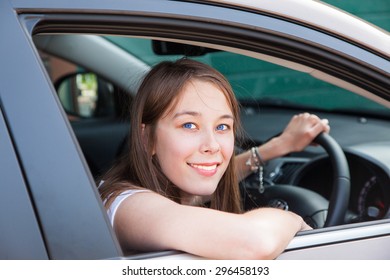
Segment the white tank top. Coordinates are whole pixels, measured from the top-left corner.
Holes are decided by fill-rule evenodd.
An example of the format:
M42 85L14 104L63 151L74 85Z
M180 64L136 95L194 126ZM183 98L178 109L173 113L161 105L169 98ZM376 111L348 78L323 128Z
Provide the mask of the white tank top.
M107 210L107 212L111 225L114 226L114 220L117 210L122 202L128 197L136 193L142 192L146 192L149 190L127 190L123 192L116 197L110 206Z

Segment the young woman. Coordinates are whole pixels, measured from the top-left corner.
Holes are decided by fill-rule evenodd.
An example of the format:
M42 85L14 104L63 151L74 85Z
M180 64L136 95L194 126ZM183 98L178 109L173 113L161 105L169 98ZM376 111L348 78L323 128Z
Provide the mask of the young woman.
M272 208L262 208L243 213L241 209L238 181L251 173L265 161L289 152L303 149L318 133L329 130L328 122L310 114L302 114L294 117L281 135L262 146L237 156L233 155L236 136L240 133L239 107L229 83L219 72L207 65L188 59L182 59L175 62L163 62L154 67L145 78L133 103L131 114L131 134L128 153L103 177L100 192L115 232L123 249L144 251L174 249L213 259L273 259L281 253L298 231L309 229L300 216L290 212Z

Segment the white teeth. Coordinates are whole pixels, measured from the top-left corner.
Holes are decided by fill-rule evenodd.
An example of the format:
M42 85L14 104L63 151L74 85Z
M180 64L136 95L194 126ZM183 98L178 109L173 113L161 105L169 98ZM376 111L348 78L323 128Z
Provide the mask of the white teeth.
M216 164L214 165L209 166L201 165L191 164L191 166L195 168L204 170L209 171L216 169L217 165Z

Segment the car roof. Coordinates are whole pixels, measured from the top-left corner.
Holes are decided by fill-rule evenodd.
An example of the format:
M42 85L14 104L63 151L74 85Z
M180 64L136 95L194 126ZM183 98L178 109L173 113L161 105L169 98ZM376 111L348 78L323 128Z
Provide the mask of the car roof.
M243 9L249 10L277 17L281 17L304 25L308 25L315 28L344 38L376 51L386 56L390 56L390 33L378 27L342 10L321 1L305 0L265 0L261 1L245 0L205 0L201 2L210 2L228 5Z
M191 2L221 6L227 6L231 8L239 9L283 19L313 28L353 42L366 48L378 53L387 58L390 57L390 33L353 15L321 1L307 0L264 0L260 1L246 0L198 0ZM31 11L38 12L42 10L58 12L62 10L85 10L86 12L93 13L102 10L108 9L114 12L124 13L127 7L131 7L137 9L145 5L153 7L153 0L143 1L115 2L108 0L95 0L93 6L82 1L74 0L62 0L52 1L38 0L34 1L18 0L12 0L12 4L17 11L21 13ZM155 0L155 2L166 2L167 5L178 5L188 1L170 0ZM234 21L234 19L229 19L229 21Z

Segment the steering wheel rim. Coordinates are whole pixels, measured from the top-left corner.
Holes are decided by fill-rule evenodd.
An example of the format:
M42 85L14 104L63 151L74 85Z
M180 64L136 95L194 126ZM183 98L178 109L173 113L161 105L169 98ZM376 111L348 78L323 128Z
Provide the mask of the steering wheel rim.
M349 167L344 153L339 145L329 134L322 133L315 138L313 142L323 147L327 153L330 159L332 168L332 188L329 201L318 193L306 188L288 184L274 184L266 186L263 196L263 200L261 203L271 207L275 207L295 212L304 218L306 222L314 228L319 228L340 225L344 223L348 207L350 190L350 182Z
M327 133L320 133L313 141L324 148L328 154L331 161L333 176L332 190L329 202L328 211L324 227L334 226L343 224L348 207L350 192L350 175L348 163L344 153L338 143Z

